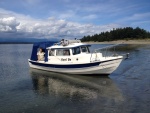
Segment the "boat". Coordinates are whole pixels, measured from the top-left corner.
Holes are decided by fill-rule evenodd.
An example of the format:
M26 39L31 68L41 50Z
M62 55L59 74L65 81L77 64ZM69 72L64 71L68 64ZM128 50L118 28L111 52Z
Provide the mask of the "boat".
M76 74L81 74L85 75L90 74L109 75L110 74L117 69L117 68L123 60L125 58L124 55L119 55L115 53L112 52L112 48L110 52L112 54L108 54L108 49L116 46L117 45L112 45L107 47L99 48L95 49L94 52L90 52L90 49L91 45L86 43L82 43L81 41L76 39L74 40L64 40L64 39L58 42L41 42L33 44L33 47L31 57L32 58L28 59L29 66L32 68L48 71L59 73ZM42 60L38 60L37 56L37 52L39 48L42 48L45 54L44 57L46 57Z

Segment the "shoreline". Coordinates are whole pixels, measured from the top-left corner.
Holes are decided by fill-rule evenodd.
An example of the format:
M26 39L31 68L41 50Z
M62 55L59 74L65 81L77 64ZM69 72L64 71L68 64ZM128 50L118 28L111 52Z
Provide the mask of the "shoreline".
M150 39L141 39L137 40L123 40L111 41L97 42L91 42L93 41L88 42L84 42L84 43L93 44L150 44Z

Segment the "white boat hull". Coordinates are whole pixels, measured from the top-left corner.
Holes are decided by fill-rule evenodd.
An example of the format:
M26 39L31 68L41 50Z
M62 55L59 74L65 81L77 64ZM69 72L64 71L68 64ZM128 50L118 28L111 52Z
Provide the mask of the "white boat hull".
M109 60L96 62L92 63L94 62L90 63L93 64L95 63L97 65L92 66L94 65L88 67L74 68L59 68L51 67L47 66L48 65L52 65L44 62L42 63L43 62L38 62L29 60L29 66L32 68L43 70L54 72L62 73L75 74L111 74L120 64L123 59L124 58L119 58L117 59ZM46 65L46 66L44 66L42 65Z

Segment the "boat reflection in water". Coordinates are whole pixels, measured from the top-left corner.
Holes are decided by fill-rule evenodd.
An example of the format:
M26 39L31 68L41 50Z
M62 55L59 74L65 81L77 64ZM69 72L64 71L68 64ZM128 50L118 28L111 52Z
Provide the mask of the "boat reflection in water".
M65 97L72 99L81 99L85 100L86 99L90 99L107 98L114 99L112 100L118 101L123 100L123 97L119 90L113 82L107 75L107 77L91 76L72 75L63 74L50 72L34 69L30 69L30 71L33 83L34 90L39 94L43 94L43 95L47 94L62 97L62 96Z

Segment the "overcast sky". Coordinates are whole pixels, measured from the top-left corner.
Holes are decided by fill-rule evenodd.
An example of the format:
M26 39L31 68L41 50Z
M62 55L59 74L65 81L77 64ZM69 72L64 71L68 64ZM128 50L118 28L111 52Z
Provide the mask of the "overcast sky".
M15 37L22 38L81 38L84 36L98 34L103 31L109 31L114 28L127 27L134 27L132 28L138 27L142 28L150 32L150 0L0 0L0 38L6 38L4 37L11 38Z

